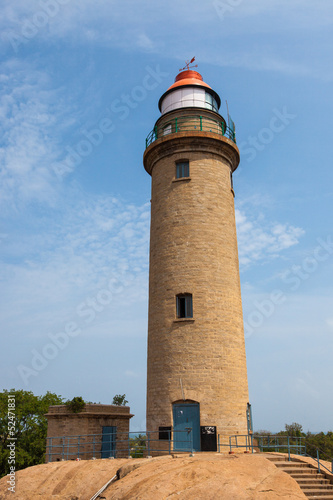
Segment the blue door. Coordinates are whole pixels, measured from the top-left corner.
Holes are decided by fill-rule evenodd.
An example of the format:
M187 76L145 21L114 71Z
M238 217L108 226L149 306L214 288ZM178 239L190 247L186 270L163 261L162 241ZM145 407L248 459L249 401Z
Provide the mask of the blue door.
M193 450L200 451L200 411L198 403L182 403L173 405L173 427L174 431L173 435L174 445L174 450L181 451L191 451L192 447L192 439L193 441Z
M102 431L102 441L101 458L104 458L115 457L115 453L116 431L116 426L103 426Z

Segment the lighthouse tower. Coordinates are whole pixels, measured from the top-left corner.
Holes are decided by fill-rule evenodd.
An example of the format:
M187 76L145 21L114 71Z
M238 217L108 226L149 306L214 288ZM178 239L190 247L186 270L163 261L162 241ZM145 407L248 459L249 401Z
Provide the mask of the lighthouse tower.
M216 435L224 436L248 433L247 407L248 403L248 389L234 204L232 175L239 163L239 151L236 144L233 122L228 125L219 113L220 97L203 79L197 71L190 70L188 64L158 101L161 115L147 139L143 165L152 179L149 288L148 357L147 388L147 430L154 432L154 440L160 440L154 448L166 448L164 440L171 436L174 450L186 449L184 433L191 429L194 450L216 450Z

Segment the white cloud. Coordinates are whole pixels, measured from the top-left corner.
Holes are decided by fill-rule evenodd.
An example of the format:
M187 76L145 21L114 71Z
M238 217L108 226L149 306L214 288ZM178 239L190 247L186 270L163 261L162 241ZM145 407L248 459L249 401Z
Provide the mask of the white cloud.
M240 265L246 267L260 260L265 260L278 257L281 252L286 249L297 244L300 237L304 234L304 230L286 223L286 224L266 222L260 214L255 218L249 218L244 212L236 208L237 238L238 236L239 257Z
M333 329L333 317L332 319L331 317L327 319L326 322L329 327Z
M126 307L146 299L146 290L148 277L149 208L147 204L140 206L129 205L120 199L99 197L95 198L67 192L61 202L61 211L53 210L51 223L50 215L45 219L27 221L27 232L2 241L1 252L3 256L0 279L2 283L2 317L3 333L15 332L20 337L24 331L26 337L44 337L46 332L60 327L67 321L77 320L76 307L86 299L96 297L101 290L106 290L111 279L115 280L115 296L110 307L114 309ZM66 197L72 201L66 203Z
M153 41L144 33L142 33L138 35L137 40L137 45L143 49L146 50L151 51L155 49L155 45Z
M128 51L151 52L163 57L178 57L182 64L195 47L198 62L230 67L238 67L258 71L270 71L282 73L291 76L304 76L329 81L333 78L333 73L327 66L328 52L318 46L316 59L308 59L308 52L304 48L304 39L297 40L297 36L329 27L332 19L333 9L325 0L318 0L315 6L311 0L296 0L292 3L286 0L282 0L241 2L236 6L229 9L223 19L219 18L218 0L206 3L186 0L182 2L171 1L167 4L151 3L146 0L117 2L106 2L102 0L83 0L79 3L52 1L58 6L52 15L47 13L42 0L37 3L32 1L15 0L3 10L0 26L3 41L9 52L19 54L22 47L37 41L51 43L56 39L65 42L74 39L76 43L119 48ZM200 47L193 43L193 32L195 28L205 33L206 41ZM216 35L230 44L223 53L216 49ZM40 26L38 22L38 15L41 11L47 20ZM289 53L288 44L293 44L293 57ZM317 41L315 37L311 42L311 48L315 49ZM261 35L260 44L252 39ZM281 46L281 33L286 42ZM269 44L265 41L269 35ZM297 55L298 47L302 48Z
M11 32L21 36L28 22L35 27L35 34L30 38L62 38L73 37L77 40L94 41L105 44L130 48L137 47L146 50L156 46L151 40L169 34L170 39L164 50L174 46L172 38L173 28L178 32L182 26L184 34L189 29L199 25L201 30L206 30L206 34L214 33L215 28L214 21L223 25L222 35L251 33L260 31L277 32L319 27L329 25L332 15L332 7L324 0L318 0L315 5L309 0L296 0L292 3L287 0L272 0L268 3L264 0L243 1L227 10L226 21L219 19L219 1L204 2L185 0L181 2L173 0L163 4L146 0L126 0L121 2L98 0L83 0L79 3L53 0L54 8L50 14L43 0L37 2L26 0L14 0L9 4L3 7L1 25L4 41L8 40L8 34ZM38 17L39 12L46 14L46 21L39 26ZM139 26L143 33L138 37L133 37ZM266 23L269 15L274 23ZM179 42L179 35L174 39Z
M2 212L9 205L18 209L21 204L33 201L46 202L52 204L56 200L55 178L50 166L59 154L60 150L57 137L54 132L58 127L59 133L62 128L62 116L69 111L61 100L61 92L52 88L51 82L45 72L38 71L27 64L12 60L0 66L0 74L4 82L0 95L0 131L1 135L0 150L0 195Z
M294 60L289 60L273 53L267 55L267 48L263 47L259 49L256 47L252 51L248 49L246 53L226 54L214 56L214 60L209 56L209 63L225 66L243 68L253 71L266 71L279 72L291 76L318 76L314 72L314 68L308 65L307 62L302 63ZM322 78L322 74L318 75Z
M124 374L127 377L133 378L137 378L138 376L139 375L135 372L130 370L126 370Z
M290 380L288 387L289 392L293 394L295 398L300 397L304 397L316 400L320 400L322 395L320 390L318 390L317 380L310 372L306 370L302 370L294 379Z

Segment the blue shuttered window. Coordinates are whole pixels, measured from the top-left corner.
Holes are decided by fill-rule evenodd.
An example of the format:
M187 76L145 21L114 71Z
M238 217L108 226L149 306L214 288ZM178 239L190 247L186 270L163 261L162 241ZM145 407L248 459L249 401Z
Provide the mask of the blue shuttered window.
M176 165L176 178L179 179L177 178L189 177L189 162L187 161L183 161L185 162L177 162Z

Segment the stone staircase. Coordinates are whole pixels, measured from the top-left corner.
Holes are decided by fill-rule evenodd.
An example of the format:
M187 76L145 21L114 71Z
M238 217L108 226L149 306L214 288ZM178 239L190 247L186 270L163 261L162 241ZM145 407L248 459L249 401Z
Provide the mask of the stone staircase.
M270 460L275 466L287 473L294 479L297 481L304 494L310 499L314 499L333 500L333 484L326 477L324 473L318 473L318 469L315 465L292 458L289 462L288 457L276 455L267 455L266 458Z

